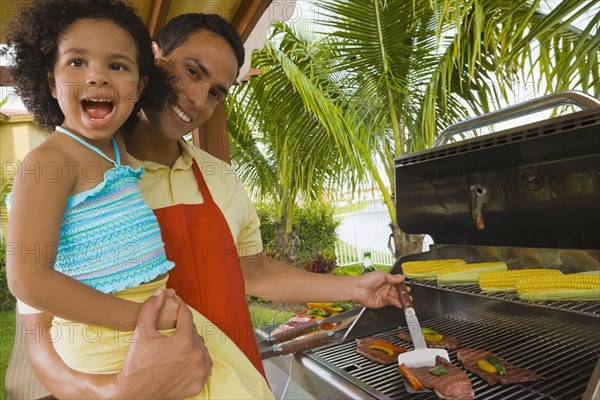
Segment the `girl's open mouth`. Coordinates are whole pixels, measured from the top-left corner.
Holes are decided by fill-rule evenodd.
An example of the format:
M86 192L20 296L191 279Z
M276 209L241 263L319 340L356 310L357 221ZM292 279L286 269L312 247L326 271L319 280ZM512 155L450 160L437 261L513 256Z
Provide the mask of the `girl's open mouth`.
M83 110L86 115L90 120L99 121L103 120L112 113L114 107L113 102L107 99L84 99L82 102L82 106Z

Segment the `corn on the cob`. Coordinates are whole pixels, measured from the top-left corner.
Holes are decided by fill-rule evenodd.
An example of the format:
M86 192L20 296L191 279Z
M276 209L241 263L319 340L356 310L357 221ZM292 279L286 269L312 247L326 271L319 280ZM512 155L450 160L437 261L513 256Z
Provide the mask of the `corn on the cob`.
M437 272L437 281L439 285L453 285L476 284L480 273L489 271L506 270L508 266L503 262L500 261L496 262L489 262L469 264L445 268Z
M440 260L433 260L411 261L404 262L402 265L402 272L409 278L415 278L427 280L435 280L437 275L437 271L446 267L462 265L466 264L464 260L460 259L442 259Z
M600 275L564 274L566 275L537 277L518 280L516 286L519 297L525 300L543 301L543 300L592 301L600 301Z
M551 276L562 275L561 271L553 269L522 269L518 270L510 270L486 272L481 273L478 278L479 285L482 291L487 293L496 292L512 292L516 291L516 283L518 280L532 277Z

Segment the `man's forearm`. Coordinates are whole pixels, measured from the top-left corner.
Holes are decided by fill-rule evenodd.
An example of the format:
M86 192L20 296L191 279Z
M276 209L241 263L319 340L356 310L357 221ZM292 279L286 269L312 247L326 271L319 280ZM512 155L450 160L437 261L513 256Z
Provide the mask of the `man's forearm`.
M201 392L211 371L212 363L209 353L193 322L192 314L182 301L177 299L181 306L178 313L176 332L171 336L165 336L158 332L156 326L159 312L165 301L165 296L174 297L174 292L159 290L142 304L136 330L122 368L118 374L87 374L76 371L68 367L59 356L48 336L41 332L33 337L39 339L28 342L30 358L34 369L42 384L55 396L61 399L161 399L170 398L174 399L191 397ZM47 329L52 321L52 317L46 314L23 315L27 332L37 329Z
M117 392L116 381L116 375L98 375L86 374L70 369L57 354L47 335L42 334L42 329L46 329L52 323L52 316L45 314L31 314L23 316L26 326L27 332L31 332L35 329L40 330L38 335L30 335L28 342L29 355L34 371L44 386L56 397L62 399L83 399L116 398L123 397Z

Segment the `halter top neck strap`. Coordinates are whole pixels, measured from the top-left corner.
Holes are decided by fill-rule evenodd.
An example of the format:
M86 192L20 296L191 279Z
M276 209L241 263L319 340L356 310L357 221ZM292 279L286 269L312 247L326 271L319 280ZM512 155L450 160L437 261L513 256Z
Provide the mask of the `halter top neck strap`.
M110 162L115 166L121 166L120 159L120 155L118 147L116 141L113 136L112 143L115 154L116 160L117 161L113 160L107 156L100 150L96 147L64 128L56 125L56 130L72 138L95 152L102 157Z

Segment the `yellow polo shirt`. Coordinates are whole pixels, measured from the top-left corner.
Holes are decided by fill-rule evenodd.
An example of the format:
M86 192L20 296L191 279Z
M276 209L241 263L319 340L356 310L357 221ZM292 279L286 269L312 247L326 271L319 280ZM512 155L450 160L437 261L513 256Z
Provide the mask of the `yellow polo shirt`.
M143 198L152 209L156 209L178 204L201 204L203 199L194 175L191 160L195 158L215 202L221 210L228 224L240 256L249 256L262 252L262 242L259 229L260 221L254 207L243 186L241 180L229 164L190 144L181 139L183 154L177 159L172 168L156 163L148 161L141 161L128 154L128 160L130 165L135 168L143 166L145 170L140 183ZM32 314L42 312L17 299L19 313L24 314Z
M225 217L228 224L240 256L249 256L262 252L262 244L259 227L260 221L253 204L244 188L240 178L229 164L190 144L184 140L180 140L184 152L171 167L149 161L140 161L128 154L129 162L132 167L142 166L144 171L140 184L143 197L147 204L153 209L161 208L179 204L200 204L204 201L193 173L192 160L195 159L205 180L215 202Z

